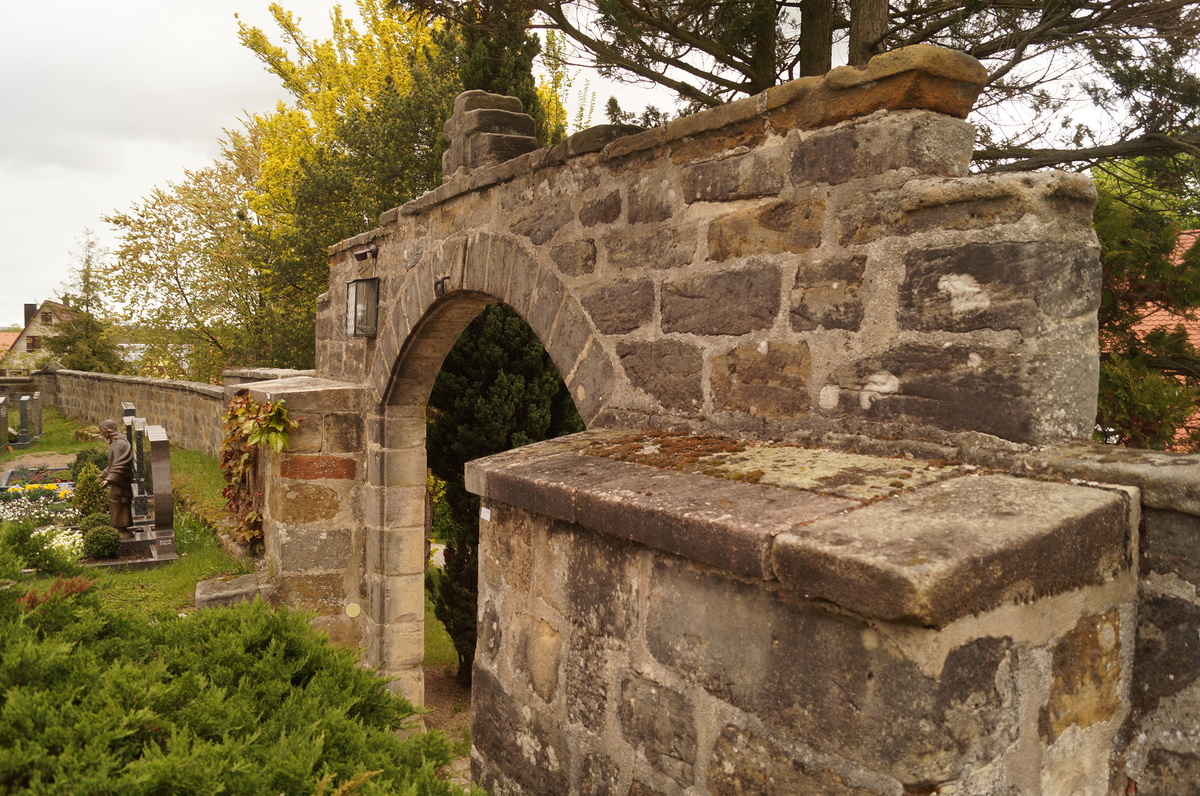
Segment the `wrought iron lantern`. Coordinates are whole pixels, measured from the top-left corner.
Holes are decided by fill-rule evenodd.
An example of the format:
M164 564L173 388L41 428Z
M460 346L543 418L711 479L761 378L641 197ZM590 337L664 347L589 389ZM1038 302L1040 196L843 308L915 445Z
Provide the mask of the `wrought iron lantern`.
M347 282L346 325L346 331L350 336L371 338L376 336L377 330L379 278L367 278Z

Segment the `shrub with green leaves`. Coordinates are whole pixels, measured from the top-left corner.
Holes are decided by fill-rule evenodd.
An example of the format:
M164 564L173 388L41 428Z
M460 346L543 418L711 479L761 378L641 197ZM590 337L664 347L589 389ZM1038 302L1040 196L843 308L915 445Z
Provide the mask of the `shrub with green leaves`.
M6 559L19 564L15 570L31 569L38 573L49 575L73 575L81 571L80 565L68 551L54 544L54 535L37 532L33 523L28 521L0 523L0 550L6 554ZM4 575L0 572L0 580L5 579ZM0 682L0 692L4 688Z
M94 528L109 526L110 520L110 515L106 512L99 512L85 516L79 523L81 531L85 534Z
M82 517L97 513L107 513L108 507L108 495L106 485L99 480L100 469L94 464L89 462L84 464L80 469L75 483L72 501L75 509Z
M90 559L106 559L115 558L121 550L120 537L118 530L106 524L87 530L83 536L83 555Z
M452 796L463 791L440 780L435 771L449 761L449 745L439 733L418 733L401 740L395 733L415 716L411 704L389 692L382 678L356 665L354 654L313 631L307 616L271 610L261 603L206 609L183 618L166 613L149 622L103 609L89 580L61 578L46 590L32 589L19 582L0 592L0 792L30 794L248 794L305 794L344 787L339 793Z
M76 455L75 461L70 465L69 469L72 481L78 482L80 479L80 473L83 467L89 463L95 466L98 472L107 466L107 452L106 448L95 447L81 449Z

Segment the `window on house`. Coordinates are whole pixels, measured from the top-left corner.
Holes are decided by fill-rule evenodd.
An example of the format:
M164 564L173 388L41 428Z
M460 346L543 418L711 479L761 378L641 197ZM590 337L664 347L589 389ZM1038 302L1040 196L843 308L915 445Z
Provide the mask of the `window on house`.
M26 338L26 351L33 351L40 350L40 338L36 336L30 336Z
M51 323L53 319L52 318L52 314L48 312L44 312L40 314L40 319L42 323Z

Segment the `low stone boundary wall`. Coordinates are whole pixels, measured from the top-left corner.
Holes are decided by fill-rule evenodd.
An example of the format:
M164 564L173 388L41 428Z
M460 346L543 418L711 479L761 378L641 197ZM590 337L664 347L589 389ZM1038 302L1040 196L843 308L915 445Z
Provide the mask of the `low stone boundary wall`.
M140 415L165 428L170 439L181 447L218 456L222 437L220 418L226 407L225 389L220 386L201 383L95 373L62 369L36 374L45 402L56 407L67 417L94 424L105 418L119 419L122 413L121 402L132 402Z
M245 384L311 374L313 372L278 369L231 369L224 372L224 386L194 382L57 369L35 373L34 382L41 391L44 404L54 406L71 419L94 423L106 418L119 419L122 413L121 402L132 402L140 415L165 428L172 442L186 449L200 451L218 456L223 436L221 418L226 409L229 398Z

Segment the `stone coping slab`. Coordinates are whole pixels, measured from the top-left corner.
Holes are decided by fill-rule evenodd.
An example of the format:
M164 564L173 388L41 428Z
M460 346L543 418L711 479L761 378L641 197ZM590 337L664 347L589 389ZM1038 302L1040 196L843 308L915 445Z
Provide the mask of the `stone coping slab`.
M384 227L403 215L419 215L462 194L486 188L581 155L597 153L602 161L619 160L635 153L683 143L689 139L746 124L757 124L781 134L790 129L814 130L880 111L929 110L964 119L986 83L987 71L970 55L929 44L920 44L874 56L865 67L840 66L824 76L800 78L762 92L670 122L666 126L637 131L621 124L581 131L559 145L535 150L504 162L451 176L440 186L402 206L383 212L379 224ZM331 256L374 239L376 230L328 247Z
M592 430L468 462L467 489L481 496L748 577L774 581L807 598L824 600L867 617L934 627L1005 604L1049 596L1111 579L1131 565L1133 490L1098 488L991 473L960 465L878 457L675 433Z
M307 376L290 377L229 386L225 389L229 398L241 391L247 391L255 401L284 401L289 410L314 412L325 411L360 412L366 409L364 385Z

